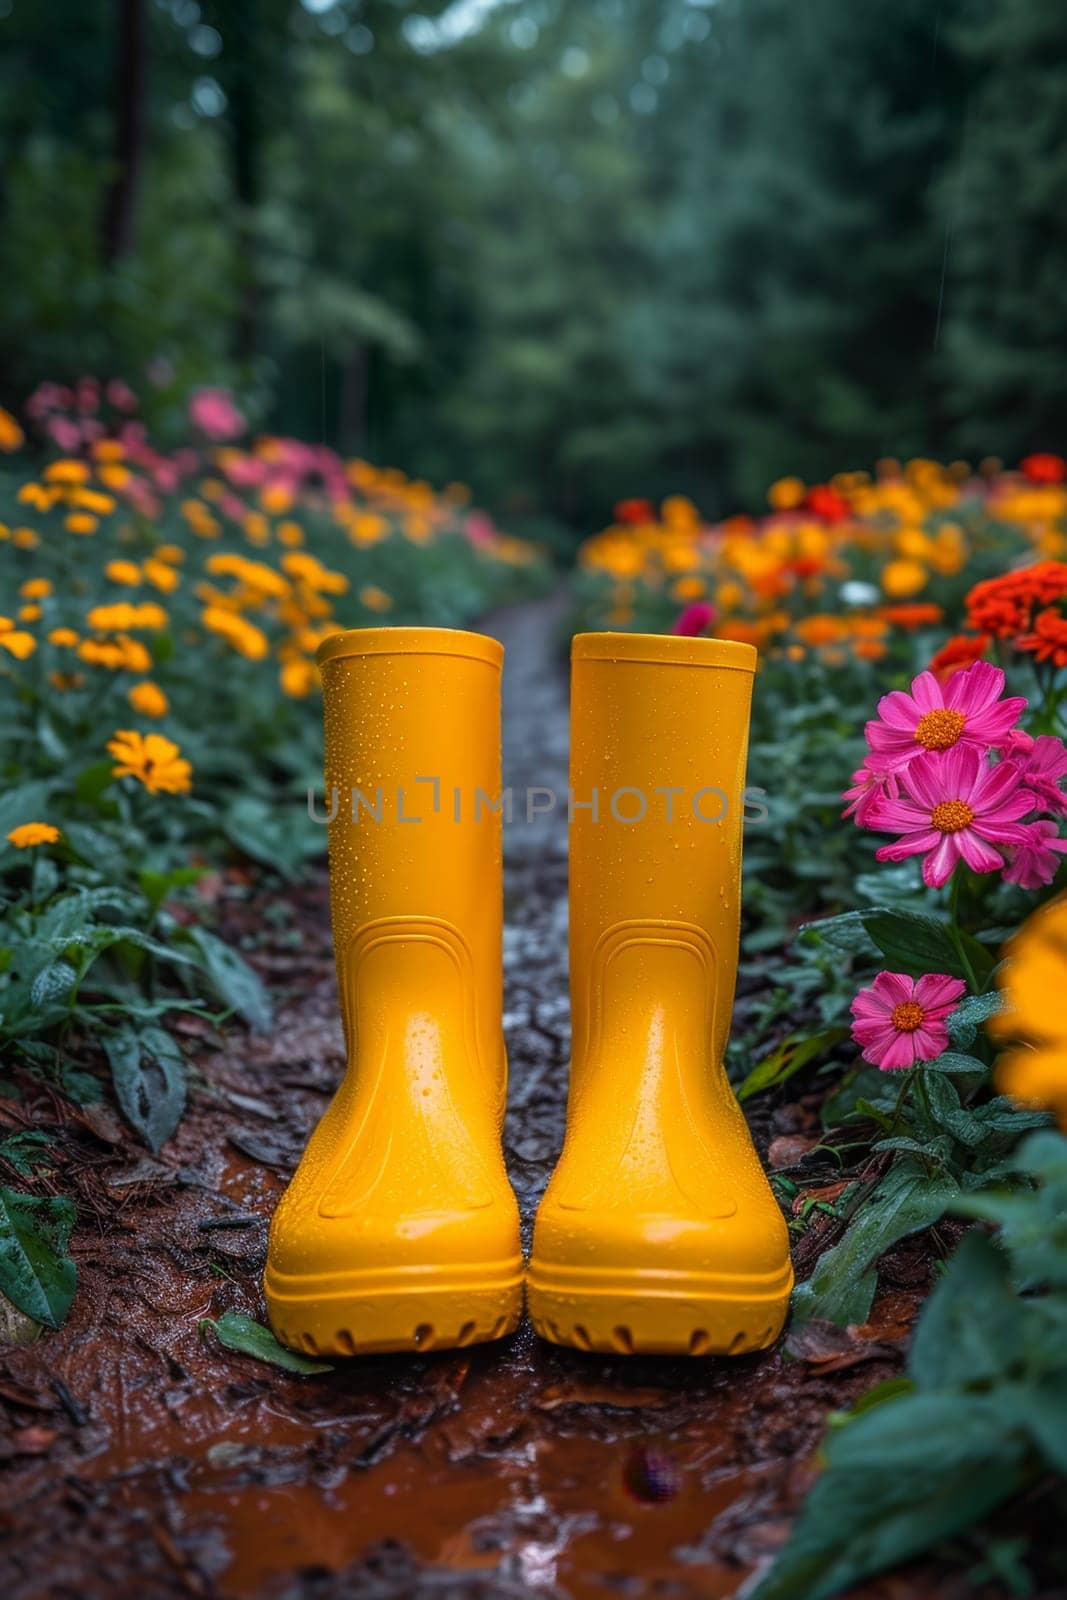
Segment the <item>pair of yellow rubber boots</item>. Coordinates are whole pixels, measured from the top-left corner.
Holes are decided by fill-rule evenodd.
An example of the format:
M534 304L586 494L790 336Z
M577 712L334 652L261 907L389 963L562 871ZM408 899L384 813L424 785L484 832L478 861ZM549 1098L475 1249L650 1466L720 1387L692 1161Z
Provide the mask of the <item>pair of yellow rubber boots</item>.
M444 1348L497 1338L515 1329L525 1299L536 1331L551 1341L593 1351L709 1355L762 1349L781 1331L792 1281L786 1230L722 1067L736 975L744 770L755 651L742 644L671 636L599 633L576 636L572 652L570 954L573 1048L565 1146L536 1218L531 1260L524 1273L517 1209L500 1148L507 1070L502 1025L502 811L500 752L501 644L476 633L426 627L341 632L322 645L332 922L349 1067L273 1218L264 1288L271 1322L282 1343L316 1355Z

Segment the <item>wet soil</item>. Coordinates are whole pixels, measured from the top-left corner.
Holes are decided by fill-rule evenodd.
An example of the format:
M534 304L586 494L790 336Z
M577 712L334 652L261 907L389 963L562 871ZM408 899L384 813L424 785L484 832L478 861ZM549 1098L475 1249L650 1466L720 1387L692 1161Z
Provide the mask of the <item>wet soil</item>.
M361 1358L321 1376L298 1377L225 1349L199 1322L231 1308L264 1319L260 1285L269 1215L343 1068L323 871L294 889L230 873L213 884L222 932L241 941L279 999L276 1027L263 1039L183 1021L197 1076L189 1115L158 1159L136 1149L111 1112L82 1113L28 1085L30 1112L56 1133L79 1204L78 1293L66 1327L0 1359L0 1590L9 1600L188 1595L234 1600L406 1600L407 1596L707 1599L736 1595L779 1545L808 1482L827 1413L899 1369L903 1340L929 1276L927 1253L913 1242L895 1252L871 1326L857 1332L817 1329L787 1348L736 1360L607 1359L547 1346L526 1326L500 1344L424 1356ZM507 840L506 1022L512 1062L506 1153L527 1227L562 1140L567 1053L565 826L557 815L512 827ZM559 607L553 601L495 619L509 652L504 770L514 785L565 786L567 689L553 644ZM756 1139L784 1167L804 1149L814 1110L799 1100L757 1113ZM865 1587L868 1597L961 1596L977 1591L932 1568Z

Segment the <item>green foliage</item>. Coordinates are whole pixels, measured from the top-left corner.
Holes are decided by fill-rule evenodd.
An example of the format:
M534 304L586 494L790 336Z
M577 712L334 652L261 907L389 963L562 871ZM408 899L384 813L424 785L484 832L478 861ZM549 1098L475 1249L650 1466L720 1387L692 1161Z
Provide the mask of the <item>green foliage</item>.
M65 1321L74 1294L76 1278L75 1264L65 1252L76 1215L73 1203L63 1198L31 1196L0 1186L0 1290L21 1312L43 1325L56 1329Z
M1019 1151L1018 1166L1036 1185L1020 1192L964 1196L952 1208L1000 1226L998 1243L976 1231L967 1235L921 1315L908 1358L909 1387L886 1386L868 1402L861 1401L825 1441L825 1468L806 1502L789 1544L754 1593L753 1600L823 1600L968 1528L1045 1472L1067 1473L1067 1138L1055 1132L1035 1133Z
M201 1330L211 1330L226 1349L249 1356L296 1374L313 1375L332 1371L331 1364L311 1359L289 1350L278 1342L270 1330L247 1315L227 1310L217 1321L207 1318L201 1319L199 1326Z

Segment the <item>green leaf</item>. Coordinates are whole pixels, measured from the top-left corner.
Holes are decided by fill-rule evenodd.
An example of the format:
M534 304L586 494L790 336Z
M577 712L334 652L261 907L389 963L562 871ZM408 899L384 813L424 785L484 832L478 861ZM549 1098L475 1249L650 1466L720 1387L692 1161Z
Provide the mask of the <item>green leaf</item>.
M967 1050L974 1042L983 1024L1003 1008L1002 997L996 990L984 994L964 996L948 1019L947 1027L952 1043Z
M946 1051L939 1056L922 1064L922 1070L926 1072L975 1074L985 1076L991 1071L982 1061L975 1057L960 1052Z
M59 1328L68 1314L76 1283L76 1267L66 1253L70 1234L76 1220L76 1209L69 1199L55 1197L41 1198L0 1187L0 1291L22 1312L48 1327Z
M72 966L62 960L48 965L37 974L32 984L30 994L33 1005L41 1010L64 1005L71 999L78 981L78 974Z
M804 1068L809 1062L832 1049L849 1031L843 1027L834 1027L811 1035L793 1034L784 1040L752 1069L736 1091L738 1100L743 1101L768 1088L782 1084Z
M897 910L880 909L861 913L867 930L893 970L903 971L915 976L939 972L962 978L968 976L955 944L948 924L928 916ZM995 964L995 956L969 934L960 931L959 939L979 983L986 981Z
M311 1359L289 1350L278 1342L268 1328L244 1314L227 1311L216 1321L208 1318L200 1319L200 1330L211 1329L227 1349L244 1354L294 1373L309 1375L333 1371L331 1364Z
M820 1317L843 1325L865 1322L877 1287L876 1261L896 1241L937 1221L960 1191L957 1183L945 1173L931 1174L907 1160L898 1161L856 1212L842 1240L821 1256L810 1279L796 1288L793 1299L793 1313L798 1322Z
M979 1231L971 1231L963 1241L924 1308L911 1345L907 1367L919 1391L958 1390L994 1381L1010 1362L1020 1356L1025 1342L1025 1308L1011 1286L1008 1256Z
M186 1073L184 1057L178 1045L163 1029L152 1027L139 1030L125 1025L103 1039L109 1062L116 1095L126 1118L154 1151L158 1151L178 1125L185 1107Z
M213 934L202 928L186 928L181 931L181 938L195 949L200 958L200 964L215 991L224 1002L244 1018L255 1032L262 1033L269 1030L272 1019L272 1007L267 991L257 975L235 950Z
M899 1564L975 1522L1016 1491L1026 1479L1025 1447L1021 1438L1006 1431L1000 1409L988 1399L971 1395L915 1395L882 1404L829 1435L826 1446L827 1467L809 1494L789 1542L750 1600L825 1600L862 1579Z

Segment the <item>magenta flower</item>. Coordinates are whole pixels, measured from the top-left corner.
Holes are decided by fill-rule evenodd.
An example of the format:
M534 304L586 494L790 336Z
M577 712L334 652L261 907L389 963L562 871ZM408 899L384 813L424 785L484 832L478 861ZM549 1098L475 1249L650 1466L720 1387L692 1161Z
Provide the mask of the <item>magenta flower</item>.
M983 660L941 682L930 671L921 672L913 681L910 692L892 691L878 702L879 719L866 723L866 736L871 751L870 766L884 770L898 770L919 754L969 745L985 750L1000 746L1028 704L1024 696L1000 699L1005 683L1004 671Z
M1030 741L1030 750L1011 755L1021 769L1023 782L1036 794L1040 808L1056 814L1067 813L1067 795L1061 786L1067 774L1067 747L1062 740L1052 735L1040 735Z
M858 992L850 1007L853 1016L852 1037L862 1048L863 1058L885 1071L913 1067L919 1062L933 1060L948 1048L949 1040L946 1021L967 987L963 982L944 974L924 975L916 981L906 975L883 971L875 977L872 985Z
M247 422L226 389L208 387L196 391L189 400L188 409L189 419L200 432L213 442L222 442L235 437L245 431Z
M899 782L892 773L874 772L862 766L852 774L852 787L843 792L842 798L849 803L842 813L843 817L853 816L858 826L872 828L879 827L877 819L879 808L884 799L898 799L900 791Z
M878 808L876 827L901 833L903 837L876 850L877 860L900 861L914 855L923 855L922 876L928 887L940 887L947 882L960 859L979 874L1004 866L998 847L1028 845L1032 831L1018 820L1037 807L1035 793L1023 786L1020 766L1005 760L992 765L972 745L960 745L942 754L930 753L917 756L898 774L905 794L898 800L884 800Z
M1030 836L1027 842L1007 849L1008 863L1003 872L1004 881L1013 883L1026 890L1035 890L1052 883L1060 864L1059 856L1067 851L1067 838L1059 837L1057 823L1047 819L1039 819L1026 825Z
M716 615L715 608L707 602L699 601L686 606L676 619L671 631L676 635L695 636L705 634L715 620Z

